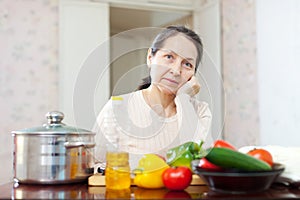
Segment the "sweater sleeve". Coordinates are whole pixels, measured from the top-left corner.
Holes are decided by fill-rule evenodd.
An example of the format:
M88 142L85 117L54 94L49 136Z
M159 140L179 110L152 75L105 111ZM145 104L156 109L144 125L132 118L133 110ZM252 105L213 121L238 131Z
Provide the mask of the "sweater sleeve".
M198 143L201 140L205 141L210 130L212 118L212 116L208 103L201 101L200 101L195 98L191 98L189 95L185 94L181 94L176 97L175 101L178 106L178 110L177 111L180 116L182 126L184 127L188 126L185 124L188 124L189 128L182 128L185 130L192 130L194 134L190 140L192 140Z

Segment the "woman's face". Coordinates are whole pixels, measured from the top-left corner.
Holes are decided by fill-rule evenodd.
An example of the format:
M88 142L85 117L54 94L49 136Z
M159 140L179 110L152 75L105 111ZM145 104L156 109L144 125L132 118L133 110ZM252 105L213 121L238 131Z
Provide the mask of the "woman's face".
M180 33L171 37L166 40L163 47L157 51L155 55L151 55L151 48L148 52L147 63L150 68L150 75L152 80L152 84L154 84L162 90L167 93L176 94L177 90L184 84L194 75L195 71L195 67L197 56L197 50L193 42L186 38L183 34Z

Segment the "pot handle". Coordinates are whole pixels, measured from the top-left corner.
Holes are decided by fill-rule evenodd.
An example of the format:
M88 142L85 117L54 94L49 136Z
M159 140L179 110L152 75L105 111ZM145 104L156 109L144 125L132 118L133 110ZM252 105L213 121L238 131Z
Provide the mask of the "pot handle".
M65 142L64 144L65 148L74 148L79 147L83 146L81 147L91 148L95 146L95 143L91 143L79 142Z

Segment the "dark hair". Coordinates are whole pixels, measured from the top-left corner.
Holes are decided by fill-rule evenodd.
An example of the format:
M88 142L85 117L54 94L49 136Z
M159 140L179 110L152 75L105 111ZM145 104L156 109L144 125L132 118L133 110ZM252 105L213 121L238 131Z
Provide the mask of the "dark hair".
M197 58L196 60L195 73L197 70L200 62L202 58L203 52L203 46L202 42L200 38L193 30L189 29L184 26L180 25L175 25L173 26L169 26L159 33L156 37L152 43L151 48L151 55L155 55L158 50L163 47L165 40L180 33L183 33L188 39L192 41L195 46L197 50ZM139 85L138 90L140 90L148 88L151 84L151 77L149 76L141 80L143 81L141 85Z

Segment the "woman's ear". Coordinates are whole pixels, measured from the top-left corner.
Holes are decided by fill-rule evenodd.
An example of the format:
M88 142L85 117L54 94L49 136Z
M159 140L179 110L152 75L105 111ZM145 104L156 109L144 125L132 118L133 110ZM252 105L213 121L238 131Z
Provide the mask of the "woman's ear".
M152 54L152 50L153 49L149 48L147 54L147 65L150 69L150 66L152 61L151 60L153 56Z

